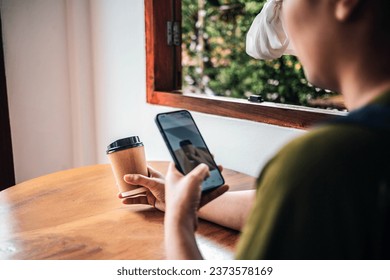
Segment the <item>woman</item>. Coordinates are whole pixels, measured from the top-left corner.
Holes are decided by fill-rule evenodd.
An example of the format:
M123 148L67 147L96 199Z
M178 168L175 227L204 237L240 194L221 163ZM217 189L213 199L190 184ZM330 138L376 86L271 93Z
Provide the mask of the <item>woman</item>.
M150 178L130 174L124 178L129 183L145 185L150 191L144 201L125 199L124 203L148 203L165 211L165 234L169 239L169 244L166 248L168 259L198 259L202 257L197 247L194 235L198 215L203 218L242 231L236 257L246 259L369 259L390 258L390 248L386 236L389 232L388 203L390 141L390 19L386 14L390 9L389 0L283 0L276 3L281 6L283 26L292 48L304 67L307 78L314 85L342 93L347 107L352 112L349 117L323 124L288 144L265 166L257 182L257 191L227 193L213 200L227 189L226 185L207 197L201 197L200 184L208 174L208 167L202 163L186 176L181 175L171 163L165 181L165 190L163 176L150 169ZM198 207L211 200L210 202L198 211Z

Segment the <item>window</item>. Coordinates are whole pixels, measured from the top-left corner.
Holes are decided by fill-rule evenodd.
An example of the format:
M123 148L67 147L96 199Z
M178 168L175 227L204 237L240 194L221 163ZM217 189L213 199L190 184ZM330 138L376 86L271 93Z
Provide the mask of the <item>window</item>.
M174 22L181 22L181 0L145 0L146 53L147 73L147 101L148 103L187 109L200 112L255 121L288 127L301 128L306 128L314 123L339 113L321 109L315 109L306 107L273 103L268 102L260 103L252 103L244 99L237 99L225 97L210 96L187 93L182 93L181 87L182 83L181 48L180 42L175 44L174 39L168 43L168 25L172 32L175 28Z

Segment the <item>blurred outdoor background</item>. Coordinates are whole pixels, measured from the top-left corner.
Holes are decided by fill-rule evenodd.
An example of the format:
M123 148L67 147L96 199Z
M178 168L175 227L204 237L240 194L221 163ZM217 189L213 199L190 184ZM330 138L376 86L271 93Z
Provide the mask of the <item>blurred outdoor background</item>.
M266 1L262 0L255 1L247 0L182 0L182 55L183 77L183 93L197 93L246 99L251 95L261 95L265 101L330 109L344 110L342 97L335 93L314 87L308 83L305 78L302 66L295 56L286 56L270 61L263 61L254 59L247 55L245 49L245 42L246 34L253 20L260 11Z

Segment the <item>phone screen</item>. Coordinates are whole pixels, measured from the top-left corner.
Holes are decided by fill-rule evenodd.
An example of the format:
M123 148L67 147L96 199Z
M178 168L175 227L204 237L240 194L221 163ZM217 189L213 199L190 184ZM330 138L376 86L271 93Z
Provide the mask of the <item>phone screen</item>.
M202 184L202 190L205 191L218 187L224 184L224 180L197 127L190 113L184 109L180 111L177 111L159 114L156 117L156 122L174 161L179 171L184 174L188 174L194 168L201 163L205 163L210 168L210 175Z

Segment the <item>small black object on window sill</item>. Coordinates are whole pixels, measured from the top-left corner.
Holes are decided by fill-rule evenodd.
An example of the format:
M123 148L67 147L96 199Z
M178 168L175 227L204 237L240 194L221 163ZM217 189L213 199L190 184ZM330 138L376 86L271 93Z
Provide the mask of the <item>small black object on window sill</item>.
M257 95L251 95L248 97L248 101L253 102L260 103L264 101L262 97L263 96Z

